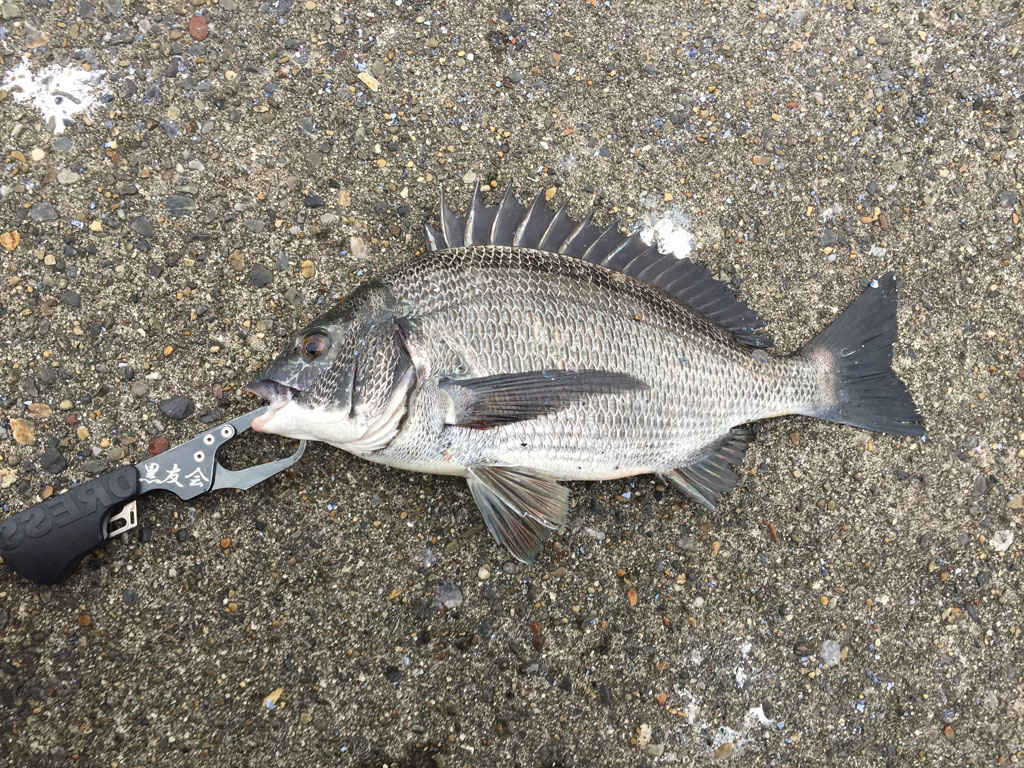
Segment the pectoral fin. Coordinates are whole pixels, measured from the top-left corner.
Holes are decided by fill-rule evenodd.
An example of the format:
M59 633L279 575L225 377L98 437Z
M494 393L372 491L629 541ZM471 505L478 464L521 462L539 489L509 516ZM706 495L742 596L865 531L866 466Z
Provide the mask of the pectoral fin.
M526 563L532 563L541 550L550 529L564 527L568 516L568 491L552 477L538 471L516 467L480 466L469 468L468 484L488 528L497 542L503 545L518 559Z
M649 389L644 382L628 374L598 370L567 371L563 370L544 370L457 380L443 377L438 384L451 398L453 403L445 422L451 425L483 429L534 418L558 411L590 394L608 394Z

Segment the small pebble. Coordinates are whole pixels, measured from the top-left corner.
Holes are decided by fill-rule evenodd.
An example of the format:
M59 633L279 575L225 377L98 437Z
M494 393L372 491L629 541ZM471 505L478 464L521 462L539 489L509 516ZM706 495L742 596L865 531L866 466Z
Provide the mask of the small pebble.
M358 75L358 79L366 85L372 92L376 93L379 89L379 81L367 72L360 72Z
M57 450L51 449L40 455L39 460L40 465L43 470L52 474L58 474L66 469L68 465L66 460L62 454Z
M204 16L198 15L194 15L189 21L188 27L190 36L195 39L201 41L206 39L209 35L208 24Z
M261 264L254 264L251 268L248 274L249 281L257 288L263 288L273 281L273 274L268 268Z
M31 444L35 442L35 437L34 428L31 422L13 417L10 421L11 430L15 441L20 445Z
M169 418L176 420L183 420L192 414L196 408L193 400L187 396L183 395L179 395L162 400L158 405L161 412Z
M478 577L480 581L484 581L488 580L491 576L491 571L489 566L485 565L480 567L478 571Z
M29 211L29 215L33 222L43 222L56 220L58 216L56 209L49 202L39 202L32 205Z
M58 172L57 179L58 183L62 185L72 185L76 183L81 179L81 175L73 171L66 169L64 169Z
M148 451L149 456L155 456L169 449L170 445L168 438L162 435L154 438L149 442Z
M129 226L132 231L146 238L153 238L155 231L152 222L145 215L140 215L133 219Z

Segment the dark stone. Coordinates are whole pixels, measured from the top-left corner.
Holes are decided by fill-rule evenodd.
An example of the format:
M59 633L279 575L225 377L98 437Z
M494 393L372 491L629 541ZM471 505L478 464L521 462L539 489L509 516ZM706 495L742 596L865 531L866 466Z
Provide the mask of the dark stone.
M38 202L31 206L29 213L31 220L37 222L42 222L55 220L58 218L58 214L53 205L47 202Z
M138 593L135 589L127 588L122 591L122 599L125 605L130 606L136 605L139 601L139 597Z
M54 474L58 474L66 469L68 465L67 461L61 453L55 449L51 449L44 452L39 458L39 462L42 469L47 472Z
M323 206L323 201L316 193L312 193L304 197L304 203L307 207L312 208L317 208Z
M525 662L520 665L519 672L525 675L536 675L541 673L542 669L542 665L540 660L532 660L534 661Z
M248 274L248 278L251 283L258 288L264 287L271 283L273 279L273 273L266 267L261 264L254 264Z
M161 401L158 406L160 411L169 418L175 420L181 420L186 418L194 412L195 405L192 399L184 395L178 395Z
M206 424L216 423L222 421L224 418L223 412L219 409L215 408L203 412L200 416L199 419L201 423Z
M79 294L74 291L69 289L64 289L60 295L60 301L69 306L77 308L81 306L81 299Z
M105 471L107 464L103 459L97 457L89 459L83 462L81 466L82 469L86 474L97 475Z
M165 204L167 210L172 216L179 217L190 215L193 212L195 203L194 198L190 195L183 195L172 195L166 199Z
M819 640L813 639L804 640L797 642L792 649L795 655L803 657L810 656L816 653L819 646Z
M187 540L189 533L188 528L181 528L176 532L176 537L179 542L183 542Z
M986 476L982 474L977 476L972 487L971 495L976 496L981 496L985 494L987 490L987 481Z
M983 570L978 573L976 579L977 583L979 587L985 587L990 581L990 572Z
M145 238L152 238L155 233L154 228L150 220L145 215L141 215L132 220L129 226L130 229Z

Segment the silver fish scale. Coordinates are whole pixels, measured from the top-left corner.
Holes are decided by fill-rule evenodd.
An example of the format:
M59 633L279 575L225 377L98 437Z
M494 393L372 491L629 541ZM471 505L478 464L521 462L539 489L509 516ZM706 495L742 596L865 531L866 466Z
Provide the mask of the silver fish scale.
M430 374L420 387L411 415L390 445L370 458L408 468L450 472L475 464L503 464L544 469L564 479L596 480L685 466L733 426L780 413L812 411L824 397L820 370L800 355L779 358L743 345L734 336L661 291L629 277L569 256L513 247L473 246L426 253L380 277L404 306L415 329L414 347L429 361ZM649 390L584 396L579 402L547 416L484 430L439 428L449 400L437 387L437 377L462 373L466 378L546 369L592 369L627 373L649 384Z

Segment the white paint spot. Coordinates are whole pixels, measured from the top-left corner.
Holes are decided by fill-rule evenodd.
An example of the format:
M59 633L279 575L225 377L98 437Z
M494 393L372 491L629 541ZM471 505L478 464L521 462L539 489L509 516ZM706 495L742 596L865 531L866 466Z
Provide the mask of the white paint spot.
M734 673L735 679L738 687L742 688L748 678L745 670L741 666L737 666Z
M52 64L36 73L31 72L27 58L23 57L20 64L6 73L1 85L17 102L30 102L41 115L45 123L54 119L54 133L59 134L64 131L66 119L70 120L75 115L93 108L99 102L101 82L105 73L99 70L87 72L77 67Z
M665 211L658 219L654 220L650 214L644 216L644 225L640 232L641 238L645 244L652 245L656 243L662 252L670 253L680 259L688 258L695 245L695 237L690 228L691 224L688 215L680 208L674 208Z
M744 724L747 730L755 724L765 727L771 727L775 724L765 715L762 705L749 709L746 715Z
M821 216L823 222L828 222L841 216L842 212L842 207L840 203L836 203L822 211Z
M990 545L995 551L1000 553L1008 551L1014 540L1014 532L1007 529L1001 529L996 532L990 540Z

